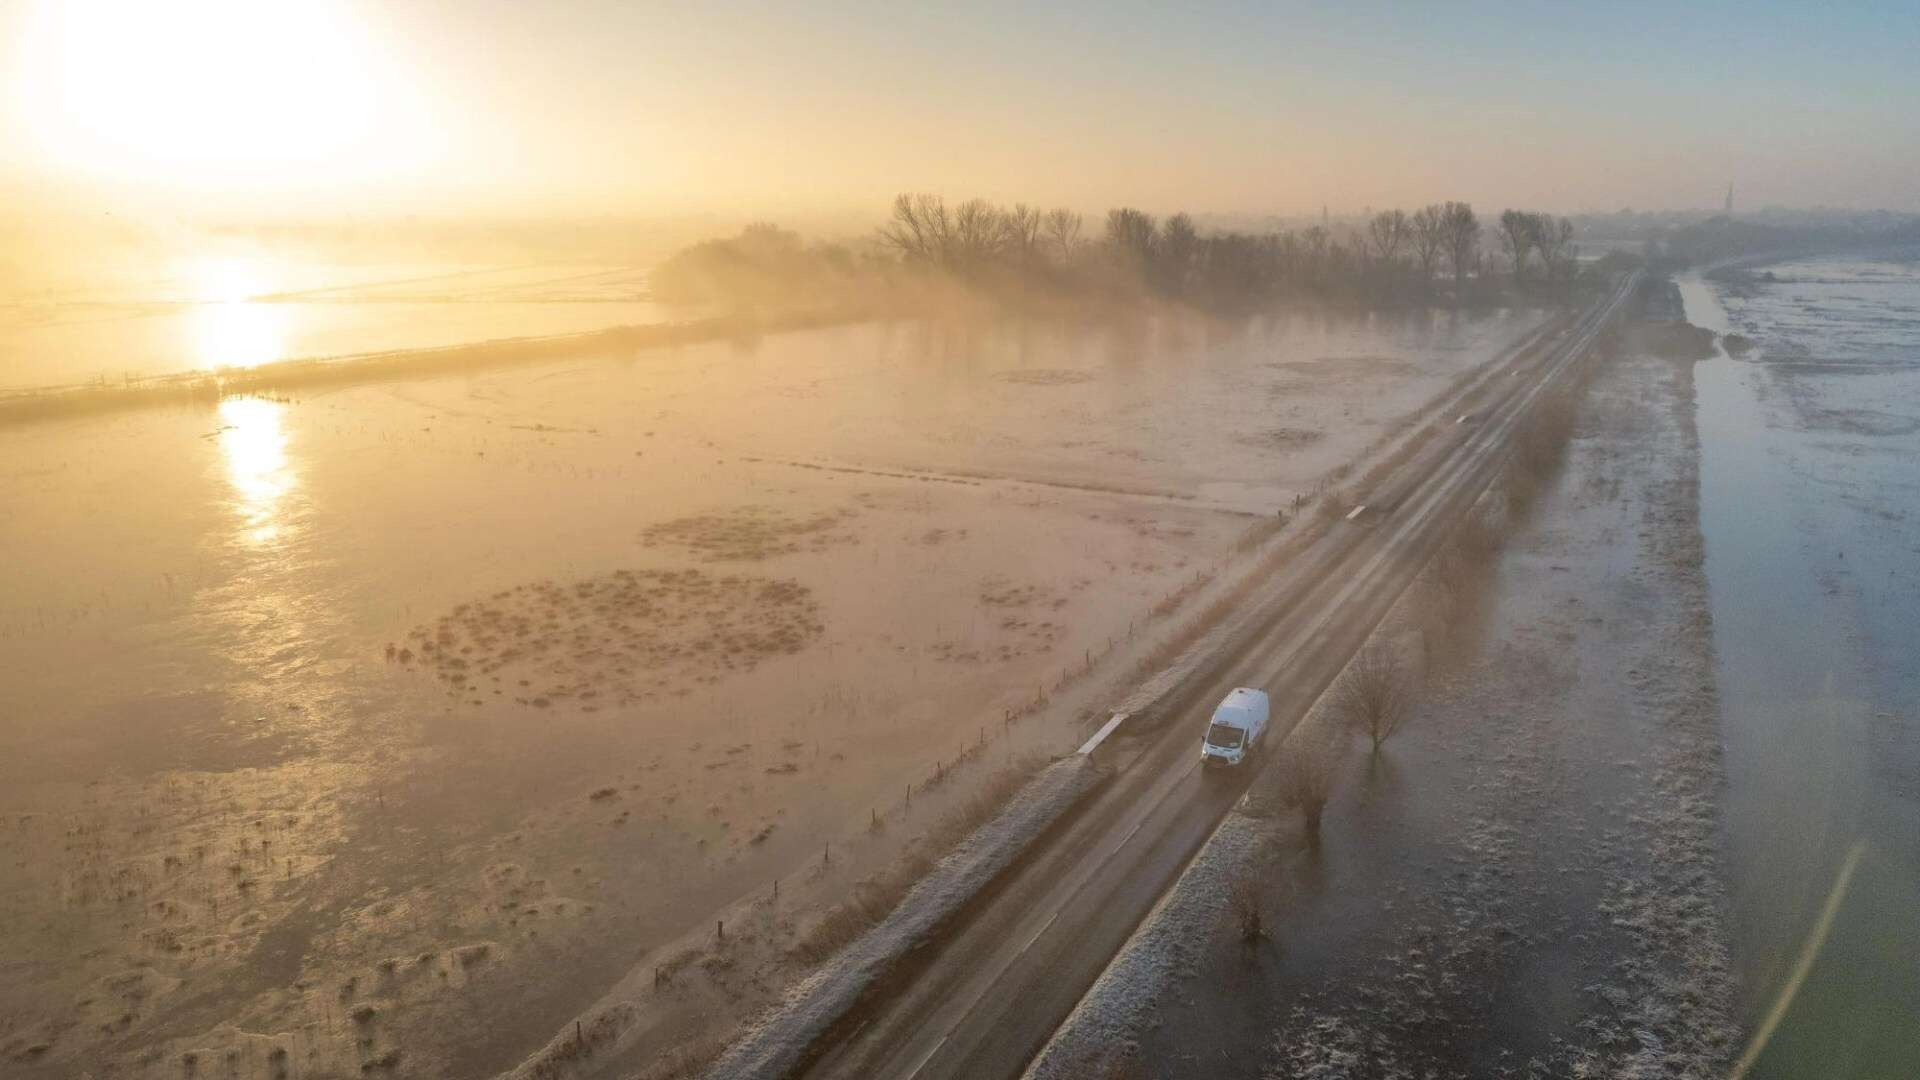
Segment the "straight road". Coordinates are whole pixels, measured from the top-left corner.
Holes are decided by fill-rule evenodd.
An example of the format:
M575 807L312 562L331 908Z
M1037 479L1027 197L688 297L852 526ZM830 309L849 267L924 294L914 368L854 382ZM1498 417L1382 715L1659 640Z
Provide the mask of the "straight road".
M1018 1077L1251 783L1255 769L1201 771L1197 750L1206 717L1225 691L1236 685L1263 687L1273 696L1273 728L1254 761L1270 756L1364 641L1462 514L1489 484L1506 458L1512 433L1532 403L1582 359L1638 286L1638 274L1625 277L1563 334L1517 360L1473 422L1436 438L1369 495L1370 512L1335 524L1254 598L1262 611L1234 647L1182 680L1140 723L1148 728L1138 755L968 910L938 943L907 959L836 1028L797 1072L807 1078L985 1079Z

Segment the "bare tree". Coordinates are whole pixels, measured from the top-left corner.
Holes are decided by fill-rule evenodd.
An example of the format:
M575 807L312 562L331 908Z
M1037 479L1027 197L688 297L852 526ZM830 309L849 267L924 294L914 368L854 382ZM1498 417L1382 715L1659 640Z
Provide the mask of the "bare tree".
M1446 248L1446 225L1445 208L1439 204L1430 204L1416 212L1412 219L1412 249L1421 268L1424 287L1430 289L1435 267L1441 254Z
M1524 279L1528 256L1540 232L1540 215L1512 209L1502 211L1499 219L1498 234L1502 249L1510 259L1515 281Z
M1120 260L1134 270L1143 273L1151 267L1158 244L1158 233L1155 220L1151 215L1133 208L1122 207L1110 210L1106 220L1106 241Z
M1160 239L1155 261L1159 285L1169 293L1178 295L1184 292L1199 249L1199 238L1190 216L1184 213L1177 213L1166 220L1160 231Z
M1448 201L1442 211L1446 253L1454 279L1456 301L1460 298L1466 277L1476 262L1482 231L1482 227L1470 204L1456 201Z
M1275 762L1280 803L1299 812L1309 841L1317 844L1325 806L1332 792L1334 775L1338 762L1335 745L1304 730L1283 747L1280 761Z
M902 193L895 198L891 219L880 229L881 242L898 250L905 261L944 267L950 266L953 227L944 200L938 196L921 193Z
M1401 249L1408 241L1411 225L1408 215L1402 210L1395 209L1378 212L1368 221L1368 236L1373 256L1378 262L1391 264Z
M1083 226L1082 215L1062 207L1048 211L1044 218L1043 226L1046 239L1054 257L1063 265L1071 265L1080 246Z
M1042 214L1039 209L1024 203L1017 203L1010 209L1002 213L1002 224L1008 253L1019 263L1028 264L1037 261L1040 256L1042 236Z
M972 199L960 204L953 212L952 237L950 264L960 269L974 269L1003 253L1008 247L1007 217L991 203L983 199Z
M1248 870L1236 875L1229 885L1228 903L1238 935L1243 944L1251 946L1267 937L1262 909L1262 892L1256 871Z
M1332 707L1342 721L1370 739L1373 752L1377 754L1382 744L1404 724L1412 705L1412 681L1398 650L1388 642L1377 640L1369 643L1355 656L1331 690Z
M1571 276L1571 268L1578 249L1572 244L1573 225L1566 217L1555 219L1548 215L1536 215L1536 231L1534 242L1541 255L1544 274L1550 279L1560 280Z

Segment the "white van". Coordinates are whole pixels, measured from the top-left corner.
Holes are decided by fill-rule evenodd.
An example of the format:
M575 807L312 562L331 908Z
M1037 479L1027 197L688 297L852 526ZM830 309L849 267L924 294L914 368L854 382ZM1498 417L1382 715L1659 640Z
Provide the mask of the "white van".
M1263 690L1241 687L1231 691L1214 711L1202 744L1203 764L1237 765L1243 761L1263 734L1269 717L1269 697Z

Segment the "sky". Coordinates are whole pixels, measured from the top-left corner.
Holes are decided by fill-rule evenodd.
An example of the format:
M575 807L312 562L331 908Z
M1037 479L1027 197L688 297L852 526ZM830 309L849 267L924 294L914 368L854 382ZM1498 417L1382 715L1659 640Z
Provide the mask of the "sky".
M428 211L523 215L876 212L899 190L1098 208L1119 204L1207 213L1341 213L1450 198L1563 211L1713 207L1731 181L1741 204L1920 209L1920 4L1637 3L1226 4L813 2L770 4L448 0L122 3L103 0L0 0L0 189L16 207L46 201L268 216Z

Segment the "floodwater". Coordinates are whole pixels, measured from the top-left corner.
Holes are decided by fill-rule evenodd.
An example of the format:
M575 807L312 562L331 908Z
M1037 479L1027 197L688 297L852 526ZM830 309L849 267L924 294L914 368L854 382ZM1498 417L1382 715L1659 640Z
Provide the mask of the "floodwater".
M645 268L627 266L411 264L347 265L236 254L177 260L150 280L80 288L49 289L0 302L0 393L260 365L287 360L354 355L461 344L512 337L557 335L666 321L673 311L648 301Z
M1688 278L1680 283L1689 320L1710 330L1746 334L1757 347L1742 357L1722 355L1697 366L1703 517L1726 743L1728 855L1736 960L1742 970L1747 1021L1768 1039L1749 1076L1910 1076L1920 1060L1920 649L1920 330L1920 264L1911 253L1898 259L1818 258L1767 266L1777 281L1746 284Z
M536 1047L649 951L705 924L707 913L806 867L900 803L903 785L950 762L1229 552L1239 537L1544 318L1520 311L1472 315L1280 316L1234 327L863 324L449 376L49 421L0 429L0 1067L53 1077L111 1064L118 1076L327 1076L386 1070L412 1076L482 1076ZM1074 717L1042 717L1005 735L1047 752L1078 741Z

